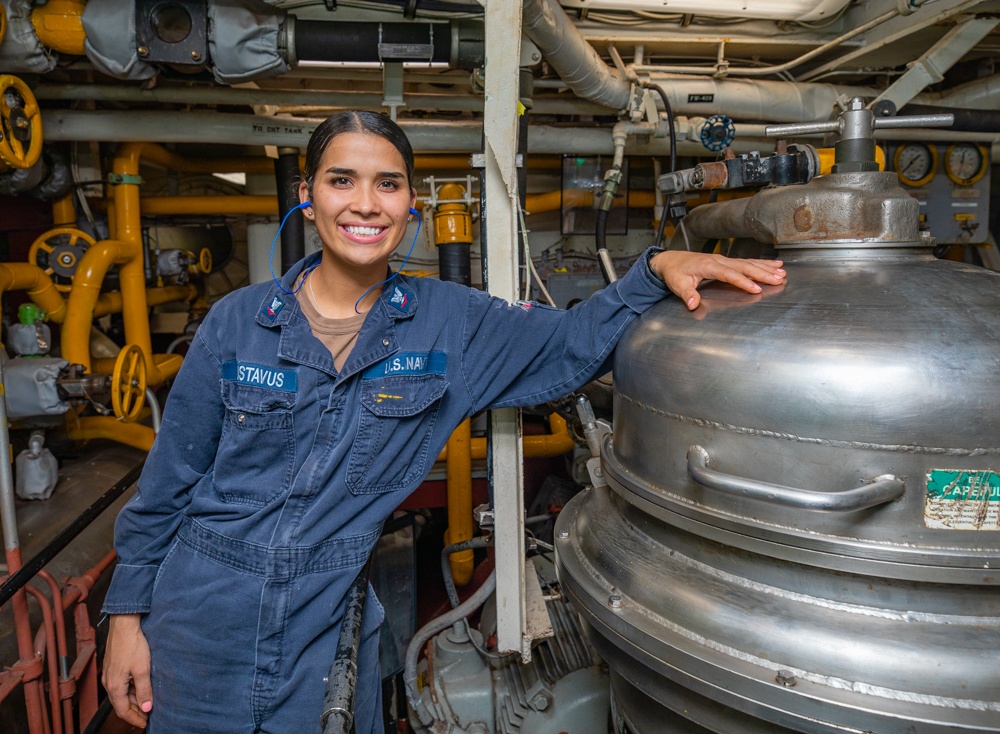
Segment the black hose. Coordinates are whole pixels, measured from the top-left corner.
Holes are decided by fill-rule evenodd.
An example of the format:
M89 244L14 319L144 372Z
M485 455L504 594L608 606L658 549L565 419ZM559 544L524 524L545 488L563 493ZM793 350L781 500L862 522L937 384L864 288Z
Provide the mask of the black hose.
M357 660L364 614L367 598L368 583L372 561L370 557L347 592L347 600L335 657L328 676L321 720L323 734L347 734L354 731L354 703L358 677Z
M455 553L472 549L489 547L493 545L493 536L481 536L476 538L446 546L442 549L441 558L442 575L444 580L446 591L452 608L459 607L460 601L450 567L450 556Z
M144 464L144 459L85 510L68 526L57 535L45 548L10 577L0 588L0 607L7 602L59 553L130 487L138 479Z
M95 713L87 725L80 734L98 734L109 717L113 709L112 703L110 697L106 697L100 705Z
M301 209L297 209L299 202L297 192L300 175L297 149L281 149L274 163L279 211L279 221L285 221L285 226L281 232L281 272L286 272L305 255L304 236L304 216ZM293 214L286 219L286 214L295 209Z
M596 217L596 222L595 241L598 257L598 262L599 268L606 285L609 285L617 279L617 274L608 272L606 266L605 259L601 257L602 252L607 252L607 223L609 212L603 208L598 210Z
M917 115L950 113L954 115L954 124L947 129L957 131L995 133L1000 132L1000 111L956 108L915 104L907 104L899 110L899 115Z
M667 173L674 173L677 169L676 136L673 111L667 95L661 86L654 84L649 83L642 85L646 88L654 90L660 96L667 117L668 131L670 143L670 166ZM654 245L657 248L661 247L665 228L665 222L669 215L669 198L661 216Z

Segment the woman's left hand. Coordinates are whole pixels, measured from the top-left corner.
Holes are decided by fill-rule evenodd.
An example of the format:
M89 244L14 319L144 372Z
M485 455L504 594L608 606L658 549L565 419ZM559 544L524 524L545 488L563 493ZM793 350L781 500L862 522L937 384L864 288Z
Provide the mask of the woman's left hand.
M704 280L712 279L729 283L751 293L761 293L761 287L757 284L778 285L785 283L786 275L780 260L743 259L731 258L715 254L707 254L682 251L666 251L657 254L650 259L650 266L665 283L669 289L683 300L689 310L697 309L701 299L696 287Z

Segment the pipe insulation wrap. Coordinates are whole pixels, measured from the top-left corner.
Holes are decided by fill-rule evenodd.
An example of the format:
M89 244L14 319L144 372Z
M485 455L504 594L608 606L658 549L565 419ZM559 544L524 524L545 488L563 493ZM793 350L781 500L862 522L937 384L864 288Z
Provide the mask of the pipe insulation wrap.
M212 71L214 78L221 84L234 84L283 74L289 70L289 65L279 49L279 36L286 12L261 0L209 0L208 9L209 28L208 45L213 66Z
M561 78L577 95L615 110L626 109L629 105L632 83L619 77L601 58L575 27L565 12L555 0L524 0L522 14L523 31L536 45Z
M6 9L7 28L0 46L0 67L5 74L28 73L42 74L53 70L57 65L58 54L44 47L39 40L31 19L33 0L6 0L3 4Z
M113 78L136 81L149 79L156 75L156 68L140 59L137 52L135 3L117 0L89 0L83 11L82 22L86 36L84 44L85 53L92 64L102 73Z

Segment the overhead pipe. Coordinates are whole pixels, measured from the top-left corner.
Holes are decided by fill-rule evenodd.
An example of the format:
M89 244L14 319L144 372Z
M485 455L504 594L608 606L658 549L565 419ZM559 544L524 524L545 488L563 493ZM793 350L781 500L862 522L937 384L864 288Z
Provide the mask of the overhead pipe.
M565 12L556 0L524 0L522 11L522 30L539 49L545 58L574 93L583 98L614 110L628 109L633 87L630 81L622 78L608 66L574 26Z
M42 112L47 138L50 142L71 141L118 142L125 139L178 143L305 147L312 132L323 120L302 118L267 130L275 119L265 116L193 111L185 113L185 125L175 125L159 111L96 111L58 110ZM442 122L423 120L400 120L400 124L414 148L422 153L477 153L481 146L482 123L477 121ZM592 126L562 127L533 124L529 129L529 146L536 155L613 155L613 145L606 129ZM738 124L734 148L738 153L773 148L773 140L747 136ZM669 144L663 139L653 139L647 142L632 142L626 151L632 155L663 155L669 153ZM717 155L704 148L700 141L678 140L678 155Z
M869 21L849 30L840 36L805 53L796 58L778 65L732 68L722 55L721 49L718 63L713 66L658 65L645 65L632 67L637 72L653 72L712 76L735 75L742 77L755 77L776 75L787 72L859 35L876 27L898 15L901 11L896 7Z
M950 107L970 109L995 110L1000 107L1000 73L992 75L957 86L938 95L933 95L933 102L928 98L927 103Z

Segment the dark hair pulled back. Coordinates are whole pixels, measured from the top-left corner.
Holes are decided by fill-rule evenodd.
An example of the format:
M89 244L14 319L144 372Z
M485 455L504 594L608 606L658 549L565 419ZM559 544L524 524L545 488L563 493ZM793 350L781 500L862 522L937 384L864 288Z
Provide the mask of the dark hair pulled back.
M381 137L389 142L397 149L404 161L407 184L412 188L412 182L414 166L414 154L410 143L402 129L388 117L380 113L362 110L349 110L336 113L325 120L315 129L310 138L306 153L304 175L311 197L315 175L327 148L337 136L347 133L359 133Z

